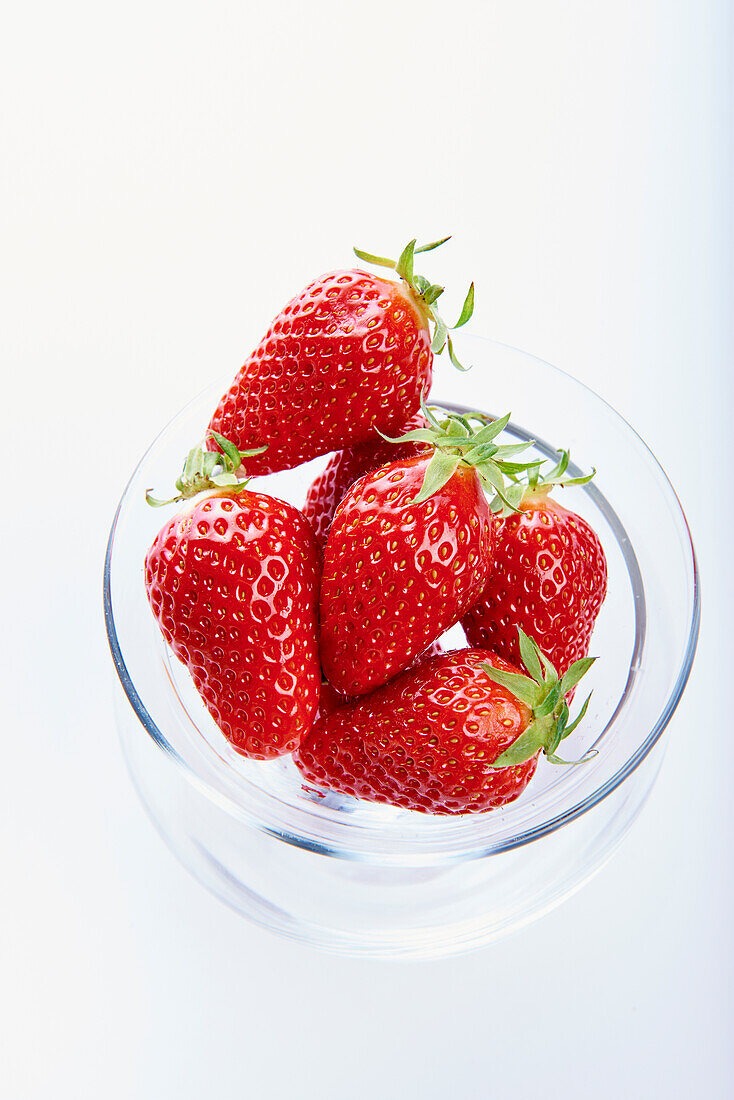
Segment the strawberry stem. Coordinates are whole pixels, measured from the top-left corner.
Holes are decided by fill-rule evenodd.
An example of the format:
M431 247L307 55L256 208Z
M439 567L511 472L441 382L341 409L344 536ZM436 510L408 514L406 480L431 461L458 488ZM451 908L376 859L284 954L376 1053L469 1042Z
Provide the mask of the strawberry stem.
M146 501L150 506L159 507L190 498L206 490L218 489L228 493L237 494L243 490L249 479L242 479L236 476L241 467L243 459L263 452L267 447L262 447L241 451L229 440L212 430L211 434L219 447L220 451L208 451L200 444L190 450L185 461L182 471L174 484L179 493L166 500L159 500L153 496L150 490L146 490Z
M546 495L552 489L556 487L567 487L587 484L595 475L596 471L593 467L589 474L569 477L565 476L570 460L570 450L559 450L557 463L546 473L541 475L542 462L538 462L535 467L529 471L526 495Z
M494 441L507 426L511 414L492 420L480 413L452 414L437 407L428 407L422 399L421 409L429 427L416 429L396 438L383 435L386 440L393 443L418 442L429 444L435 451L426 469L423 484L413 503L421 503L440 490L451 478L460 464L472 467L476 470L483 487L490 497L490 509L495 512L507 509L515 512L525 487L517 483L507 485L505 480L534 467L536 463L515 462L513 457L532 445L532 441L502 446Z
M436 305L438 299L444 291L443 287L437 284L432 284L424 277L414 273L414 258L416 254L434 250L448 241L451 237L446 237L418 247L416 239L411 240L405 247L397 261L365 252L355 247L354 252L358 257L366 262L395 270L406 284L421 311L434 326L431 347L435 354L439 354L446 348L452 363L458 369L463 371L469 369L462 366L455 354L450 332L464 325L473 314L475 290L472 281L467 294L459 318L455 325L449 327L441 316Z
M505 688L532 710L533 718L526 730L492 763L491 768L515 766L525 762L542 750L549 761L556 764L573 765L586 762L598 753L590 749L579 761L566 761L556 755L558 744L575 730L585 715L591 698L590 693L574 722L569 722L570 714L565 696L584 676L597 658L585 657L573 663L561 679L556 669L534 640L518 626L518 638L521 657L528 674L505 672L484 661L480 666L489 678Z

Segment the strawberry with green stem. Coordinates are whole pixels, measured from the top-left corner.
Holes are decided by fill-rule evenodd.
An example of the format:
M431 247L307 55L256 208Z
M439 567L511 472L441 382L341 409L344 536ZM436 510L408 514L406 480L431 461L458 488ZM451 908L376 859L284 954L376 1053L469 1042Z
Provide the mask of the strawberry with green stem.
M474 282L471 283L458 320L454 326L448 326L440 315L436 303L445 290L442 286L430 283L426 278L414 273L414 256L421 252L432 250L447 242L451 237L447 237L427 245L417 247L415 238L408 244L397 261L354 249L355 254L366 262L395 270L412 290L415 296L421 301L424 311L434 326L431 348L435 354L439 354L446 348L453 364L460 370L466 370L456 357L450 333L464 325L471 317L474 307Z
M266 759L293 751L310 728L318 706L320 681L317 615L319 575L316 545L309 524L300 512L287 503L247 488L238 478L244 455L229 441L218 434L219 453L193 448L177 483L178 494L169 501L159 502L148 494L149 504L161 505L183 500L188 503L158 533L145 558L145 584L149 601L161 631L177 658L185 664L210 714L237 752L255 759Z
M576 728L586 712L588 699L577 718L571 722L565 697L587 671L593 659L577 662L560 681L553 667L530 638L523 634L519 640L527 675L491 651L471 649L459 650L425 660L370 694L318 719L293 756L306 781L370 801L383 802L424 813L451 814L484 812L507 804L517 799L532 778L541 752L553 763L565 763L557 754L558 745Z
M532 711L532 721L517 739L494 760L493 768L519 765L534 757L541 750L550 762L557 764L580 764L597 753L592 749L578 761L567 761L557 756L556 751L560 743L576 729L586 714L591 697L590 692L575 719L571 721L567 699L596 660L596 657L584 657L573 662L562 676L536 642L518 626L517 631L518 647L527 675L502 669L493 661L482 664L483 671L496 683L508 690Z
M607 591L607 562L600 540L586 520L559 504L550 494L557 487L583 485L595 475L568 476L569 452L561 451L556 465L543 477L540 462L527 472L527 485L514 484L511 495L514 510L507 508L494 518L496 542L495 566L480 597L462 618L462 625L470 645L492 649L510 661L518 660L517 625L533 637L561 674L588 652L591 635Z
M364 695L406 668L473 605L485 586L493 561L492 520L484 489L492 494L495 508L509 502L515 486L505 487L504 476L516 474L528 466L513 460L528 444L499 445L496 440L509 421L509 415L488 423L484 417L452 414L439 421L437 410L422 406L429 427L412 430L393 442L424 444L429 453L390 463L360 478L349 490L336 511L325 548L320 601L322 665L329 681L344 695Z
M437 248L450 238L421 245L411 240L396 262L357 251L359 257L396 271L398 282L359 270L333 271L310 284L278 314L260 343L245 362L211 418L210 432L224 435L242 449L267 444L267 451L247 458L246 472L254 476L291 468L322 454L379 438L378 432L397 432L418 409L420 401L431 387L433 353L446 346L453 361L457 362L446 325L437 310L437 301L444 289L414 272L414 256ZM472 283L456 327L465 324L473 311L474 291Z

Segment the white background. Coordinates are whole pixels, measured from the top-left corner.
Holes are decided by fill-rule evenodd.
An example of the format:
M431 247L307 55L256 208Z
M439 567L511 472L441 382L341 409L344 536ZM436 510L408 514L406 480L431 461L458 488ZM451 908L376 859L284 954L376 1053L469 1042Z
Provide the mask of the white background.
M241 2L229 4L22 4L5 17L0 39L0 261L3 452L2 587L3 751L0 772L0 1095L12 1098L326 1098L730 1097L734 1092L729 1043L732 1025L732 749L729 708L731 355L731 10L724 0L433 2ZM238 367L273 315L300 286L324 270L350 264L350 244L382 252L449 232L455 237L432 268L447 283L446 313L457 310L469 276L478 282L474 330L537 353L590 384L632 421L666 467L689 514L704 580L704 626L694 676L669 729L667 760L646 810L615 860L578 895L539 923L476 955L437 963L407 964L338 960L286 942L246 924L200 888L168 853L135 798L117 743L112 712L113 677L101 617L101 569L107 530L128 473L158 428L213 376Z

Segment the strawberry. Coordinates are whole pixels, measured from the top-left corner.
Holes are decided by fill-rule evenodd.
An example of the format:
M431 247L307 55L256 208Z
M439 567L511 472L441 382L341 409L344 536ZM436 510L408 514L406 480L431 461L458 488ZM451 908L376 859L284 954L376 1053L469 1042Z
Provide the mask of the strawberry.
M282 310L236 376L211 419L210 432L223 434L240 448L267 445L267 452L247 459L247 473L260 474L291 468L319 455L377 438L377 431L397 431L418 408L421 397L430 389L433 356L430 326L434 325L433 351L447 347L452 360L456 362L448 330L437 311L436 302L443 289L413 273L413 254L437 248L444 240L419 247L412 240L396 263L355 250L360 258L394 269L402 277L398 283L357 269L332 272L310 284ZM473 308L473 284L456 327L467 322Z
M336 690L324 677L321 684L321 690L317 717L327 716L340 707L355 701L353 697L346 696ZM442 645L436 641L431 644L426 651L419 656L410 667L415 667L420 663L444 652Z
M565 450L554 468L542 479L538 468L530 475L528 489L519 504L519 511L495 519L497 541L494 570L479 599L461 620L470 645L492 649L510 661L518 660L517 624L533 636L561 674L588 652L593 627L606 594L607 582L607 564L599 538L583 518L562 506L548 495L554 485L584 484L591 476L571 478L564 477L570 455Z
M396 461L360 478L346 494L336 511L325 550L320 600L322 666L331 684L344 695L361 695L376 688L405 668L474 604L486 584L493 557L492 524L482 485L501 492L503 473L511 474L522 468L506 459L524 446L499 447L493 440L507 424L509 416L474 429L468 417L450 416L441 423L424 404L423 409L431 427L406 433L398 442L429 444L434 453Z
M531 779L541 750L553 763L566 763L554 754L561 740L573 730L584 715L588 701L572 724L564 695L574 687L593 661L592 657L573 665L562 681L531 639L522 634L521 645L529 676L493 652L477 649L459 650L425 660L373 693L318 720L297 749L294 759L307 781L370 801L383 802L426 813L451 814L488 811L516 800Z
M303 511L311 524L320 547L323 551L336 508L352 484L365 474L373 471L383 465L401 458L407 458L426 452L426 446L419 443L394 444L382 438L339 451L332 455L326 467L310 486ZM400 434L427 426L423 413L418 413L400 429Z
M266 759L293 751L311 725L318 705L320 677L316 609L318 594L317 548L308 521L292 505L243 487L235 475L243 456L221 435L217 441L223 453L192 449L177 487L176 501L196 495L157 535L145 560L145 584L151 608L166 639L176 656L186 665L203 700L220 729L238 752L253 759Z

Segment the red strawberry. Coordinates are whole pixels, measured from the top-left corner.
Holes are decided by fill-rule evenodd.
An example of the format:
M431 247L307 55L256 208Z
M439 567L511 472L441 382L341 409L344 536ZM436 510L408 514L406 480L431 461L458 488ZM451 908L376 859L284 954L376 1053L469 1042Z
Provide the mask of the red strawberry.
M563 477L569 461L568 452L561 452L561 460L547 478L541 480L537 472L530 479L530 488L519 505L520 510L503 518L495 516L497 541L494 570L478 602L464 616L462 624L470 644L492 649L510 661L518 660L517 625L533 636L561 674L588 652L593 627L606 594L607 582L607 564L599 538L585 520L547 495L553 484L577 484L589 481L589 477L567 479Z
M331 714L340 707L355 702L355 699L338 692L324 677L321 684L321 692L317 717L324 717ZM443 648L439 642L433 642L424 653L418 657L411 667L415 667L422 662L443 653Z
M454 814L491 810L516 799L533 776L541 749L553 762L561 762L554 752L562 738L574 729L586 708L570 726L564 697L591 664L590 658L576 666L561 683L546 662L543 676L540 653L530 639L523 637L523 650L528 656L532 679L495 654L482 650L460 650L426 660L366 697L318 720L293 757L307 780L368 801L384 802L425 813Z
M492 524L482 485L501 486L503 472L515 472L517 465L506 462L506 454L519 448L499 448L493 441L508 421L508 416L474 431L467 418L448 417L442 424L423 406L432 428L407 433L400 442L432 443L434 454L394 462L356 481L339 505L326 544L320 599L322 665L329 681L345 695L361 695L379 686L404 669L474 604L486 583L493 556Z
M196 686L214 720L237 751L254 759L266 759L293 751L312 724L318 703L320 678L316 609L318 590L317 551L309 523L291 504L232 485L240 454L220 437L223 455L194 448L177 485L181 492L176 501L208 487L214 490L198 496L161 529L147 554L144 577L149 601L164 636L178 658L188 667ZM217 475L215 461L225 472Z
M443 289L413 273L413 253L434 249L441 241L417 248L412 240L396 263L359 252L360 257L395 269L401 277L400 283L357 270L331 272L309 285L281 311L220 402L209 427L233 441L239 448L267 445L267 452L247 460L247 473L262 474L294 467L320 454L377 438L377 430L394 433L418 408L420 400L430 387L432 371L431 323L435 323L434 351L446 346L455 361L446 326L434 304ZM458 323L466 323L473 307L472 287Z
M426 446L419 443L394 444L382 438L336 452L330 459L326 467L309 488L303 512L311 523L318 542L323 552L336 508L352 484L365 474L395 460L414 456L426 452ZM400 429L400 434L427 426L423 413L418 413Z

